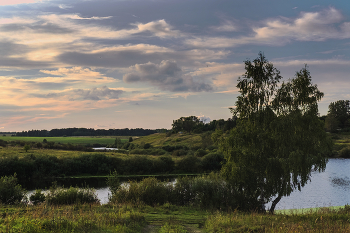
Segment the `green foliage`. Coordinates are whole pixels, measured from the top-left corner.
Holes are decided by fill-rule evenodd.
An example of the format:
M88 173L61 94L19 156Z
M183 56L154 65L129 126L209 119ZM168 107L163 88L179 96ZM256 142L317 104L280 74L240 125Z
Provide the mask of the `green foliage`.
M272 212L282 196L287 196L295 189L301 189L311 177L311 170L324 171L327 161L326 156L331 153L331 142L323 128L323 124L318 118L318 110L317 103L324 94L318 90L317 85L312 85L310 73L306 67L296 73L296 77L278 87L278 83L281 78L277 69L260 53L258 58L252 62L248 60L245 63L246 73L238 79L238 86L241 94L238 98L235 109L231 109L234 114L239 117L236 128L232 129L229 134L217 140L225 156L226 162L222 170L223 175L237 190L238 194L243 200L249 208L264 211L264 205L275 196L270 211Z
M199 172L201 169L201 162L199 158L193 155L187 155L181 160L179 160L176 166L176 169L183 172Z
M17 184L17 182L16 173L12 176L4 176L0 178L0 203L5 204L13 204L21 202L21 201L24 197L26 193L24 189L22 189L21 185Z
M202 157L208 153L203 149L202 150L201 148L197 150L194 155L198 157Z
M179 206L195 206L207 209L221 209L226 210L240 208L240 204L235 196L235 192L232 186L216 175L212 174L209 176L197 177L193 178L187 177L178 178L175 185L170 184L167 182L161 182L154 178L146 178L139 182L135 181L131 181L128 187L123 186L110 198L110 202L112 203L127 204L125 203L136 204L143 203L149 205L161 205L165 203L168 203Z
M143 203L148 205L152 205L163 204L167 202L171 192L172 185L165 182L160 182L153 177L143 179L141 182L131 181L128 187L121 186L120 190L113 195L110 199L111 202L122 203L133 203L131 204Z
M125 207L116 208L108 206L92 205L90 204L84 205L78 204L80 205L64 206L58 206L40 205L20 207L21 206L13 207L8 211L8 207L0 208L0 232L26 232L30 233L57 232L142 232L142 230L146 224L144 215L145 214L138 210Z
M341 149L338 154L338 157L343 158L350 158L350 147L346 147L342 149Z
M186 233L188 232L183 226L167 222L166 221L165 225L164 225L160 228L159 233Z
M43 194L42 191L39 189L35 191L36 192L32 194L29 198L30 201L35 205L45 202L45 198L46 199L44 192Z
M106 183L109 188L111 192L112 197L114 195L115 195L120 188L121 183L119 179L117 171L114 171L112 174L111 172L107 179Z
M30 145L26 144L23 149L27 152L30 148L31 149Z
M134 139L130 136L128 140L130 142L134 141L132 140Z
M333 120L331 121L333 124L337 124L336 127L345 128L350 126L349 124L350 114L350 101L348 100L339 100L335 102L331 102L328 108L329 108L327 117L331 118Z
M202 158L202 169L205 171L219 171L222 167L223 162L224 164L224 158L223 154L214 152L206 155Z
M194 116L189 116L187 117L182 117L178 119L173 121L172 128L173 131L177 133L177 132L184 131L190 133L197 127L200 125L203 125L203 122L200 121L198 117Z
M326 131L334 133L335 132L337 132L338 127L340 123L339 122L336 118L334 114L330 113L329 113L326 118L325 121L325 127Z
M68 189L61 188L54 185L50 189L46 197L46 201L48 204L57 205L65 205L90 203L99 203L99 200L96 195L93 189L85 188L77 188L71 187Z

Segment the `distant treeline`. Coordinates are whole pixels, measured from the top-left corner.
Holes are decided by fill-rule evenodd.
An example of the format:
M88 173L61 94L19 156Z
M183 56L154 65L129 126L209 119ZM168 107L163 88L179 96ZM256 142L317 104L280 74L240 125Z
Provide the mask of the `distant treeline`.
M51 137L74 136L145 136L159 132L163 132L167 130L163 129L157 129L155 130L139 128L131 129L127 128L121 129L107 129L109 130L103 129L83 128L61 128L63 129L41 130L33 130L18 132L17 131L16 136L37 137Z

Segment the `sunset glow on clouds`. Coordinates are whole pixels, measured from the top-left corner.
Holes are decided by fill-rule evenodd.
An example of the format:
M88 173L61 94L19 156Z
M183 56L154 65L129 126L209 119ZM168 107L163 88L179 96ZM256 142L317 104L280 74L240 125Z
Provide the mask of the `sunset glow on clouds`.
M337 2L332 5L320 2L316 5L303 1L295 1L288 3L274 3L254 0L245 2L237 1L190 1L180 0L160 1L92 0L88 1L48 0L0 0L0 101L1 131L14 131L71 127L92 127L103 125L115 128L170 128L173 120L183 116L196 115L208 120L232 117L227 106L233 106L238 95L237 78L244 73L244 59L255 59L261 50L287 80L308 63L313 80L326 95L320 105L321 115L326 114L329 102L350 98L349 58L350 32L350 7L344 2Z

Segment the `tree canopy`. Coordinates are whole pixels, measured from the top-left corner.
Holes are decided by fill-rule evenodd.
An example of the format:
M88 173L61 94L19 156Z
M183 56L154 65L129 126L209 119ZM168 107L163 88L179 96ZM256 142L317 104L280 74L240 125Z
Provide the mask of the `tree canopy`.
M312 171L324 171L327 161L326 156L331 150L331 142L324 131L323 124L318 118L318 107L317 102L323 97L323 93L318 90L317 85L312 84L309 70L306 66L296 73L294 78L279 85L281 77L279 72L261 53L253 62L249 60L245 61L246 72L238 80L237 86L240 90L240 95L237 100L235 108L231 110L238 118L236 127L231 130L229 134L219 140L219 145L225 156L226 161L221 172L228 182L232 183L239 198L241 198L242 208L264 211L267 203L272 200L270 212L274 211L276 205L283 196L288 196L295 189L301 189L310 179Z
M350 101L348 100L339 100L335 102L331 102L328 108L328 112L326 120L326 127L328 131L334 131L338 129L338 128L342 129L347 128L350 126L349 118L350 120Z

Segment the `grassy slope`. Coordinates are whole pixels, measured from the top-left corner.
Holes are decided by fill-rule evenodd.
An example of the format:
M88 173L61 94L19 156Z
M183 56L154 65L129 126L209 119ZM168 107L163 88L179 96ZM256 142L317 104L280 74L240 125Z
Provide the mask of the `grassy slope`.
M199 134L173 134L167 138L165 133L157 133L151 135L138 138L133 141L133 143L141 145L142 144L149 143L153 146L156 147L160 147L168 145L173 146L181 145L189 147L196 146L200 146L201 144L201 135Z

